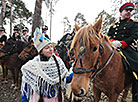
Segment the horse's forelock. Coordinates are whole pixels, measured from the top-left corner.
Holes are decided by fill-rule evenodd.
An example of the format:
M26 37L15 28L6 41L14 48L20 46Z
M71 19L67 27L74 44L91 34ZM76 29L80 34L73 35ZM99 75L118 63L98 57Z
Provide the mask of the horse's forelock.
M76 45L78 41L80 42L81 40L81 45L86 46L88 49L90 46L90 38L92 40L95 38L91 37L90 36L91 33L95 33L96 34L95 30L94 30L92 25L88 25L88 26L83 27L79 29L79 30L76 34L72 42L71 49L74 48L76 48L74 47L79 45Z

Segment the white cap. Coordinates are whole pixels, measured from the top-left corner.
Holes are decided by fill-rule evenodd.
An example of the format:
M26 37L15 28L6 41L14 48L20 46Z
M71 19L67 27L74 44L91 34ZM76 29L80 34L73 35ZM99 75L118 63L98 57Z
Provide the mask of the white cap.
M49 38L44 37L42 33L41 33L39 28L38 27L35 29L34 36L34 40L33 38L34 45L39 53L45 46L46 46L50 43L52 42L48 39Z

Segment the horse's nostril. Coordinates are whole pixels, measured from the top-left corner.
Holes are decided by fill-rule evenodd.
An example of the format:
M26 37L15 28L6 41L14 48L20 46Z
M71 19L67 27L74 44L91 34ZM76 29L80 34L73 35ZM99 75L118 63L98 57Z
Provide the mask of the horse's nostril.
M84 95L85 93L84 89L80 89L80 95Z

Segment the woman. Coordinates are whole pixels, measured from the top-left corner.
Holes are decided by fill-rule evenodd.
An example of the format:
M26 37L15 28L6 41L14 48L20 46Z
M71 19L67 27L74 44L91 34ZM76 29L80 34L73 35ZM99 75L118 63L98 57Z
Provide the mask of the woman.
M22 94L21 102L61 102L58 97L60 93L59 94L60 85L61 85L63 89L66 83L70 83L72 79L73 73L69 74L62 60L58 57L54 55L54 49L49 39L45 38L40 32L38 28L36 28L34 35L34 44L36 48L39 53L34 59L29 61L24 65L22 66L21 70L23 74L22 79L22 84L21 88ZM59 67L59 71L58 69ZM62 101L63 102L63 98ZM41 100L43 101L40 101Z

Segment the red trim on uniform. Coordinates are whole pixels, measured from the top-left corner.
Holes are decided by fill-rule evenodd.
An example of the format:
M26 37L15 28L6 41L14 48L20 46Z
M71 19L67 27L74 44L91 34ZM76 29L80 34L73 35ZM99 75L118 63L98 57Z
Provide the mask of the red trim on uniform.
M119 23L121 21L121 17L119 17ZM132 18L130 17L126 20L128 21Z
M111 42L116 40L114 39L110 39Z
M121 48L123 49L129 46L127 44L125 41L122 41L121 44L122 44Z

